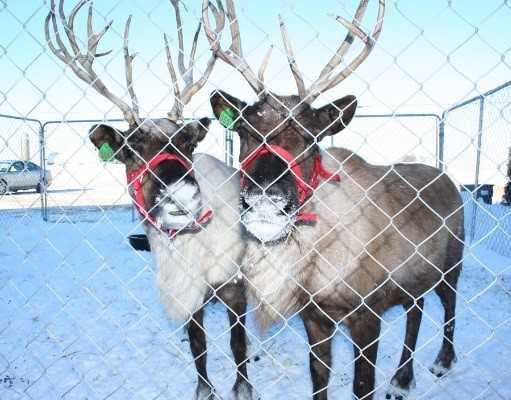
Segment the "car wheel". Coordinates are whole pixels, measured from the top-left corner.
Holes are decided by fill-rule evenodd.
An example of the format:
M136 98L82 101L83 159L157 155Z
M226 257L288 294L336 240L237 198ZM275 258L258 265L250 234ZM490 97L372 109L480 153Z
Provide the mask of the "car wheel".
M7 193L8 189L7 183L3 180L0 180L0 195L5 195L3 194Z

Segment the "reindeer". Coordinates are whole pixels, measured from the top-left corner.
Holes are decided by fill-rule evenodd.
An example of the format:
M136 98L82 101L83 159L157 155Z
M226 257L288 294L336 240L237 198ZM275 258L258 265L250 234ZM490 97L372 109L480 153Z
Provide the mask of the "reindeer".
M110 53L98 53L97 48L100 41L110 28L112 21L98 33L93 33L92 8L90 4L87 25L87 48L82 50L74 31L75 17L88 0L80 0L67 17L61 0L57 12L54 0L45 22L46 41L53 54L71 69L77 76L120 109L130 128L123 132L103 124L92 126L89 133L91 142L99 149L103 146L110 146L117 160L125 165L130 193L138 209L158 267L157 282L163 303L170 318L179 323L186 323L192 352L198 376L195 399L214 399L214 387L208 377L206 366L207 352L205 331L203 325L204 307L210 300L218 299L226 305L231 328L231 347L237 368L236 380L232 390L235 399L252 399L252 391L247 379L247 346L244 326L246 305L243 282L237 278L244 247L238 220L239 178L236 171L211 156L193 154L197 145L207 134L210 118L203 118L196 122L184 123L183 108L208 80L217 58L212 55L202 76L194 82L193 74L194 60L201 23L195 34L190 54L189 64L185 67L181 16L178 0L171 0L175 12L179 46L178 69L186 85L180 90L167 39L164 35L168 69L170 73L176 102L165 119L141 119L132 80L132 65L134 57L128 47L131 16L127 20L124 32L124 51L126 82L132 105L128 104L111 92L95 72L93 64L96 59ZM222 26L225 17L212 7L218 26ZM69 43L67 47L59 32L59 20Z
M214 114L240 136L241 188L241 219L250 237L243 268L250 297L258 304L258 318L263 328L279 320L299 314L304 323L310 346L310 369L314 399L326 399L331 365L331 340L336 331L336 324L342 321L350 330L355 355L353 391L357 399L373 399L375 390L375 368L382 313L394 305L402 305L407 312L406 335L400 363L385 397L397 400L405 398L413 382L413 357L423 310L423 296L433 290L439 295L445 311L444 341L431 371L440 376L447 372L455 360L453 341L455 322L456 286L461 268L464 237L462 203L456 187L442 171L422 164L371 165L352 151L336 147L321 151L318 144L325 137L337 134L347 126L354 116L357 105L355 96L346 96L320 108L311 106L319 95L342 82L368 57L380 35L384 18L385 0L378 0L377 22L371 34L365 33L360 24L368 5L368 0L361 0L352 23L340 16L336 19L348 29L348 34L315 82L307 89L296 62L285 24L279 20L287 58L298 89L298 95L282 96L267 91L261 73L257 77L243 57L239 26L232 0L226 0L233 44L226 52L221 47L218 33L211 28L209 21L208 0L203 0L203 22L212 50L218 57L238 70L260 98L255 104L250 105L222 91L215 91L210 98ZM356 37L364 43L363 51L337 72ZM268 63L268 52L262 66Z

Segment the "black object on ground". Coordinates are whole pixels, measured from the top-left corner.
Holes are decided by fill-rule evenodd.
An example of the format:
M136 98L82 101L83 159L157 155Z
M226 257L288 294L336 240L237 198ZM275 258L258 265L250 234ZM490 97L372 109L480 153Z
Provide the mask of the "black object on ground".
M151 251L149 242L148 241L147 236L144 234L133 234L128 237L131 245L135 250L140 251Z

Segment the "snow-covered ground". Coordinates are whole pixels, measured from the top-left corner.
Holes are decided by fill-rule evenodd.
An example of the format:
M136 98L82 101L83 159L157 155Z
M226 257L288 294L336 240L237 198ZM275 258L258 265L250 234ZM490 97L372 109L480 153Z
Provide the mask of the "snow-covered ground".
M25 399L191 399L196 377L185 331L165 317L154 282L154 266L150 253L135 252L126 241L127 234L141 231L132 220L130 210L121 208L89 209L82 208L51 215L52 221L44 224L37 210L2 211L0 215L3 236L0 246L0 400ZM428 368L438 352L442 338L443 310L435 294L428 296L416 356L416 386L410 398L433 399L511 399L511 259L488 249L485 241L477 241L466 249L463 273L460 280L455 342L459 360L451 373L440 380L429 373ZM294 319L261 336L249 314L250 356L249 373L251 381L263 399L308 399L311 391L308 367L308 347L301 321ZM226 397L234 380L234 368L229 347L229 328L224 310L219 304L210 306L206 321L209 343L208 364L211 378L220 394ZM385 314L377 369L378 399L384 398L385 390L398 362L404 337L405 314L396 307ZM332 399L348 399L351 392L353 348L345 331L341 326L335 340L333 374L329 393ZM489 213L495 206L478 213L476 239L487 235ZM496 207L500 220L509 219L510 208ZM510 251L511 243L502 244L504 250Z

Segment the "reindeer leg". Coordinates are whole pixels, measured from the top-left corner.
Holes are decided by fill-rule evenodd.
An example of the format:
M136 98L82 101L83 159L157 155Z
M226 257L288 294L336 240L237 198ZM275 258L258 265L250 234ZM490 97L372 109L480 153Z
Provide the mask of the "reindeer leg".
M371 400L374 398L375 382L375 367L376 363L381 322L378 316L369 311L358 313L351 317L348 325L350 329L354 348L355 363L354 368L354 374L353 391L356 400Z
M196 368L198 375L198 382L195 394L195 400L211 400L215 398L214 393L214 388L209 379L207 373L206 365L207 363L207 356L206 337L203 325L204 308L201 308L200 310L193 314L192 319L187 326L191 351L194 358Z
M431 372L438 377L445 375L449 371L456 360L456 357L453 342L454 338L455 320L456 292L451 287L442 281L435 289L441 300L444 310L444 336L441 349L433 365L430 369Z
M231 332L230 343L231 348L237 369L237 376L232 390L234 400L250 400L253 398L252 391L252 387L248 380L247 367L247 346L245 326L247 304L243 284L238 282L224 287L219 291L218 295L226 305L229 319Z
M441 349L430 371L438 377L445 375L452 367L456 360L454 345L455 315L457 293L456 292L458 279L462 268L463 252L463 246L458 238L453 237L448 248L448 257L446 261L445 271L448 271L441 282L436 286L435 290L440 299L444 309L444 336Z
M386 399L401 400L407 398L408 393L414 382L413 358L422 317L422 312L424 304L424 298L419 298L416 303L412 302L404 305L407 315L405 343L403 349L399 366L391 381L391 386L386 395Z
M310 309L306 309L302 314L302 319L304 323L308 338L310 350L309 356L310 360L310 370L313 392L313 400L327 400L328 396L328 384L330 375L332 359L331 352L331 340L333 336L335 327L334 323L320 311L313 313Z

